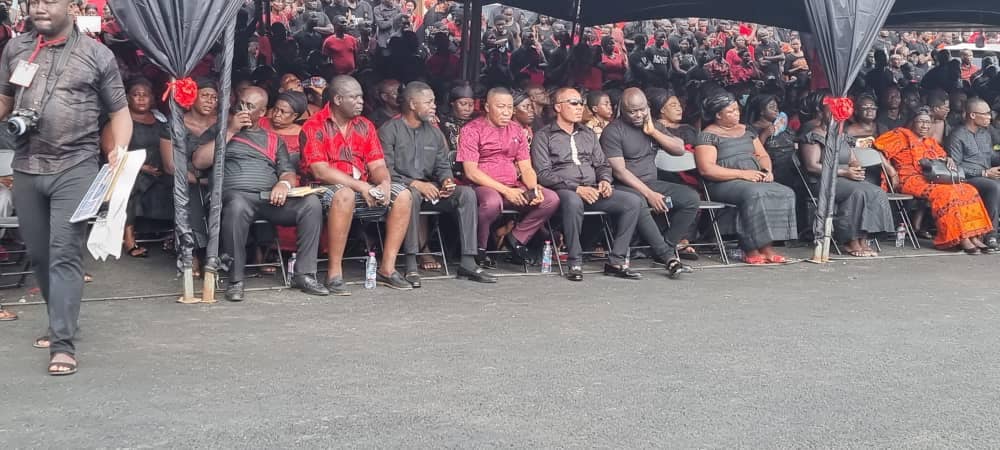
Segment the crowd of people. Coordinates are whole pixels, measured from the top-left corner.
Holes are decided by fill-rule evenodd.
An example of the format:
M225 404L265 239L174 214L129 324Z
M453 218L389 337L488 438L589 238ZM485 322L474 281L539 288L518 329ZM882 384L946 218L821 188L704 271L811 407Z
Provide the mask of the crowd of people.
M643 278L628 262L644 254L663 266L672 279L690 270L682 261L700 258L694 244L707 238L712 220L698 211L703 199L729 204L716 218L722 234L737 237L747 264L781 264L787 260L777 249L783 242L813 241L811 225L831 114L827 91L817 88L798 32L740 22L691 18L624 23L572 30L566 22L507 7L488 8L484 14L479 78L459 80L462 6L451 1L271 0L269 15L248 4L238 15L232 98L220 98L218 52L209 53L194 71L198 96L183 118L188 161L189 213L198 249L208 245L206 213L216 137L223 133L227 149L222 186L221 252L231 256L226 299L243 301L247 259L266 260L272 231L253 227L258 218L277 226L279 249L297 253L292 286L314 295L350 295L342 264L352 237L380 250L377 283L400 291L421 287L421 275L443 268L428 249L428 225L423 210L450 216L458 257L458 278L496 284L496 250L506 250L514 263L537 264L544 243L553 244L570 280L582 281L585 254L606 256L605 274L626 279ZM997 33L915 33L882 31L852 91L856 111L845 127L851 149L839 157L834 238L847 254L861 258L878 256L877 236L897 231L888 193L910 194L915 232L941 248L977 254L996 252L1000 191L1000 82L995 54L977 60L969 50L954 58L943 46L965 42L983 45L1000 42ZM100 32L82 36L111 48L122 81L120 97L101 99L123 105L133 125L128 149L147 149L147 157L130 202L124 243L128 256L143 257L149 252L136 239L137 220L173 221L174 152L161 95L168 80L129 40L108 9ZM16 33L33 34L32 16L0 8L8 43ZM121 141L113 113L102 118L101 150L108 156ZM963 170L964 183L927 177L928 165ZM690 170L670 171L656 163L659 159L693 160ZM233 104L226 130L216 123L220 101ZM607 231L583 219L594 210L606 214ZM300 186L322 186L319 194L289 197ZM374 223L385 224L381 241L363 232ZM329 261L325 279L318 279L318 259L325 254ZM67 0L71 17L90 7ZM10 70L9 48L0 62L0 71ZM12 87L0 82L0 94L10 96ZM38 169L15 164L15 171Z

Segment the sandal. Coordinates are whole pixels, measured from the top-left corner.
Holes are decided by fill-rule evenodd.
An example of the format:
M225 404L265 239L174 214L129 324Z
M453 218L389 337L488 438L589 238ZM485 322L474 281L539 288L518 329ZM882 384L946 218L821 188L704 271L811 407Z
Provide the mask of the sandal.
M18 318L17 314L7 310L0 309L0 321L14 321L18 319Z
M49 335L45 335L38 338L33 342L32 347L40 349L48 349L51 344L51 339Z
M77 372L77 363L74 356L63 352L59 352L52 355L48 368L48 374L52 376L62 376L71 375ZM71 362L56 362L54 361L58 355L64 355L73 361ZM66 370L59 370L64 369Z
M872 257L871 252L864 250L857 250L853 251L848 251L847 254L853 257L861 258Z
M787 258L779 254L774 254L767 257L768 262L774 264L782 264L787 263Z
M147 249L136 244L127 250L129 256L136 258L144 258L148 256L148 249Z
M767 259L762 255L757 255L755 256L745 256L743 261L747 264L754 265L762 265L767 263Z
M277 272L277 268L274 266L263 266L259 269L261 273L271 275L275 274Z
M692 261L696 261L699 259L699 255L694 247L689 246L688 244L683 244L678 250L678 256L682 259Z
M432 258L424 259L420 264L420 270L425 271L433 271L438 272L442 270L442 266L435 259L431 257Z

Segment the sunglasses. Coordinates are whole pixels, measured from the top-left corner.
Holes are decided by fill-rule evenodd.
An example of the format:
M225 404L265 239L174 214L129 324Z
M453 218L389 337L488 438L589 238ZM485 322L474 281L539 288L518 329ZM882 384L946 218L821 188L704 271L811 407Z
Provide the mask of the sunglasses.
M575 107L578 106L582 106L586 103L581 99L569 99L558 102L559 103L565 103Z

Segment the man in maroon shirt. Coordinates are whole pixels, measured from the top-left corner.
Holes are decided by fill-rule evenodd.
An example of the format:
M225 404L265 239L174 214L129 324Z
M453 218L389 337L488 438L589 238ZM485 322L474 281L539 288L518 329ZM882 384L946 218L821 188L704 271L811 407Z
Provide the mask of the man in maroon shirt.
M323 44L322 49L323 54L331 58L335 75L347 75L353 73L356 68L356 55L358 51L358 46L357 41L354 36L347 34L348 22L344 16L336 16L334 19L334 28L335 32L326 39Z
M559 199L555 192L539 185L531 161L527 137L523 128L511 120L514 109L512 94L506 88L494 88L488 92L485 108L487 115L474 120L461 129L456 160L462 163L466 179L475 184L478 201L478 241L481 253L485 251L492 224L498 219L503 209L510 208L521 212L522 218L512 232L507 234L506 241L517 257L528 258L528 251L525 246L535 234L558 209Z
M378 283L397 290L411 290L414 286L395 269L396 260L409 224L412 198L407 186L392 182L375 126L361 115L363 108L363 92L359 83L350 76L343 75L334 78L328 87L327 105L304 124L300 136L303 171L330 189L322 201L324 209L328 209L327 232L329 251L329 263L327 287L332 295L350 295L342 277L342 262L348 234L353 217L372 218L386 214L386 231L381 264L377 277Z

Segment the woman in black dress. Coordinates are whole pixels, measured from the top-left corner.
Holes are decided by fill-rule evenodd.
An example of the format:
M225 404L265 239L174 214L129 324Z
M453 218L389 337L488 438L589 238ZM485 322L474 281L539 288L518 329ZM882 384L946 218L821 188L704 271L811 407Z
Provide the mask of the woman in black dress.
M834 220L833 239L845 245L845 250L853 257L869 257L878 256L875 250L868 245L868 235L894 231L893 219L887 195L881 188L865 181L865 171L852 156L847 164L838 166L835 197L836 209ZM824 151L828 125L831 118L830 110L823 102L827 95L822 92L815 92L806 97L803 102L801 117L805 120L799 135L799 153L806 178L813 193L818 192L822 168L822 155ZM848 147L841 151L851 151Z
M745 252L745 262L749 264L784 263L787 259L774 250L772 242L796 239L795 193L789 188L775 182L770 158L752 128L740 123L740 107L734 96L726 91L717 91L708 95L703 104L706 126L699 136L695 151L695 157L698 169L705 181L712 200L736 205L737 213L734 232L739 235L741 245Z
M145 161L136 180L128 202L126 223L124 237L124 246L131 257L145 257L148 251L136 243L135 228L136 217L141 217L158 220L169 220L173 219L172 200L172 178L164 176L163 166L159 150L159 141L166 128L164 116L155 110L155 100L151 81L145 78L134 78L125 83L129 110L133 121L133 130L128 151L146 150ZM114 146L109 127L105 127L102 136L102 147Z

